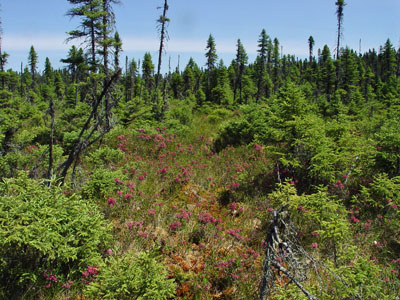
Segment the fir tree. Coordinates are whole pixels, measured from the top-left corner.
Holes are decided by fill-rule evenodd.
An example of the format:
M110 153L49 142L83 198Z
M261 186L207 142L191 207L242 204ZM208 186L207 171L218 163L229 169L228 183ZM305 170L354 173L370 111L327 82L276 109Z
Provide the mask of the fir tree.
M68 0L74 7L67 12L67 15L71 17L78 17L82 20L79 29L68 32L69 37L66 41L70 41L74 39L84 39L86 46L89 50L89 62L92 72L97 72L98 63L96 54L102 39L104 32L102 24L103 18L105 14L103 10L103 5L102 0Z
M312 63L313 53L313 48L315 44L314 38L311 35L308 40L309 50L309 61L310 65Z
M150 94L153 87L154 77L153 79L154 71L154 63L153 65L151 54L147 52L148 53L145 53L142 66L142 76L146 88L149 93Z
M206 49L207 51L205 55L207 59L206 65L207 69L207 98L209 98L211 91L212 88L211 83L211 77L212 77L216 62L218 58L216 51L216 46L214 38L210 33L207 43Z
M28 59L28 63L30 67L30 71L32 78L32 84L36 83L35 82L35 76L37 71L38 57L38 56L33 46L31 46L29 53Z
M242 81L246 65L247 65L248 61L248 57L243 45L240 40L241 39L238 39L237 44L237 48L235 64L235 73L234 94L234 101L236 100L237 96L237 91L239 88L239 103L242 103L242 90L243 86Z

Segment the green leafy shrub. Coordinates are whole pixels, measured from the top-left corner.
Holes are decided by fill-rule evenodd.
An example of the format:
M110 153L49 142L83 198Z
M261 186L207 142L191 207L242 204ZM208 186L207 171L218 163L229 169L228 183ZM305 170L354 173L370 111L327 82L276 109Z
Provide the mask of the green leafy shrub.
M89 155L88 160L91 163L95 165L100 165L101 163L104 167L105 166L111 163L117 163L122 161L124 157L124 156L123 152L119 149L113 149L107 146L105 146L95 150L94 152Z
M122 171L118 171L104 170L104 168L95 169L91 175L91 178L83 188L82 195L86 198L96 200L103 200L111 194L116 188L116 184L115 179L123 179Z
M115 299L122 300L138 299L143 300L157 300L172 299L175 295L176 285L173 279L167 279L167 272L165 266L157 260L160 259L155 254L150 252L142 252L136 255L131 251L122 256L111 257L106 265L101 269L97 279L88 286L85 294L90 297L96 297L111 300Z
M232 114L232 111L229 110L224 108L218 108L213 111L212 112L208 117L209 122L213 124L220 123L218 122L224 121L229 118Z
M90 265L98 265L101 261L101 253L110 241L109 229L102 214L90 203L75 195L67 196L53 181L50 187L27 177L25 173L20 173L17 178L3 179L0 185L0 298L5 299L11 297L15 299L24 294L24 297L36 295L43 285L43 271L50 272L56 276L56 280L51 281L52 285L60 284L60 278L72 280L77 279L83 269Z
M267 119L268 113L265 107L261 107L256 105L241 106L243 114L239 117L234 119L221 125L218 135L215 142L215 150L219 152L228 145L235 146L248 144L254 141L258 135L263 135L268 129Z

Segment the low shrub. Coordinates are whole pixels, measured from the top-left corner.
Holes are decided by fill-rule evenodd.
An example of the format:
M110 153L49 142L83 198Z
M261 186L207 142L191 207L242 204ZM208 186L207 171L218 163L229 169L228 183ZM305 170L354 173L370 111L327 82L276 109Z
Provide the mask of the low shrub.
M101 268L96 280L87 286L86 295L90 297L113 300L129 300L133 299L144 300L161 300L174 298L176 289L176 285L173 279L167 279L167 272L165 266L157 260L159 259L153 252L142 252L136 255L131 251L122 256L111 256L105 267Z
M25 173L19 173L19 177L4 179L0 184L0 298L5 299L24 297L35 297L44 286L48 289L58 286L64 280L76 280L80 275L82 270L91 265L98 265L101 261L101 254L110 241L109 228L106 223L103 216L92 203L85 201L76 195L69 196L63 193L62 189L53 183L49 186L28 178ZM52 274L50 282L44 274Z

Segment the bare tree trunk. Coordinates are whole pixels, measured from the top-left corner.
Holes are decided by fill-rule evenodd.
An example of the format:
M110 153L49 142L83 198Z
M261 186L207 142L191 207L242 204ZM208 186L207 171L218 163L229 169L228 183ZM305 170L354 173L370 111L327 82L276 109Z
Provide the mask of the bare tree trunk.
M160 78L161 67L162 59L162 53L164 49L164 44L166 37L166 24L169 20L166 17L166 13L168 9L168 5L167 0L164 3L163 14L158 21L161 24L160 41L159 55L158 62L158 69L157 73L155 86L156 90L157 90Z
M54 118L55 111L54 113L54 102L52 97L50 97L49 114L50 112L51 120L50 132L49 151L49 164L47 177L49 180L52 176L53 162L53 149L54 131L54 122L55 124Z
M93 100L94 105L93 105L91 113L83 126L77 139L76 139L67 159L60 165L59 165L57 169L62 171L58 174L62 179L62 184L64 184L65 178L69 169L74 162L79 156L83 149L87 148L93 141L89 142L89 140L99 125L99 121L95 120L94 118L98 113L98 108L103 99L111 86L113 81L117 79L120 74L120 70L119 72L115 73L109 81L107 81L101 93L98 97ZM85 139L82 139L83 135L88 131L92 118L95 122L91 131ZM108 132L110 128L107 128L104 132L99 135L102 136L107 132ZM93 140L98 140L99 137L97 137Z
M108 21L107 1L103 0L103 8L104 12L107 12L103 16L103 49L104 71L105 76L104 81L104 86L109 79L108 58L108 47L107 43L108 39ZM110 125L110 94L108 91L105 95L105 126L107 129Z

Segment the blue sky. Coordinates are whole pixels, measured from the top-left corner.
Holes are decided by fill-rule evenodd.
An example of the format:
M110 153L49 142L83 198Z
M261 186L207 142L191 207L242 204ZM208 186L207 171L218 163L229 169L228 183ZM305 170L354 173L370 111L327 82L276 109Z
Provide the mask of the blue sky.
M255 59L259 34L264 27L271 38L277 37L282 45L284 54L292 54L304 59L308 53L307 38L312 35L315 41L315 51L327 44L333 52L335 46L337 27L335 0L282 0L278 1L266 0L169 0L168 16L171 20L168 30L170 38L164 60L163 71L168 71L168 59L171 55L171 64L174 69L177 64L179 54L181 58L181 70L192 56L201 67L206 62L204 57L206 41L210 33L215 37L218 56L227 64L234 58L237 38L241 39L252 62ZM72 44L65 44L66 32L76 28L80 24L78 19L71 19L64 15L71 6L67 0L0 0L3 32L3 50L10 54L8 68L19 69L21 62L26 65L29 48L32 44L38 53L40 69L44 64L45 58L49 57L54 67L61 67L60 59L65 57ZM400 0L346 0L347 4L344 10L344 27L342 43L358 51L361 38L362 53L372 48L378 49L389 38L397 49L400 45ZM122 62L125 56L141 60L145 51L152 53L154 63L157 61L158 35L155 21L162 12L156 8L163 4L163 0L121 0L123 5L115 6L117 28L123 40Z

